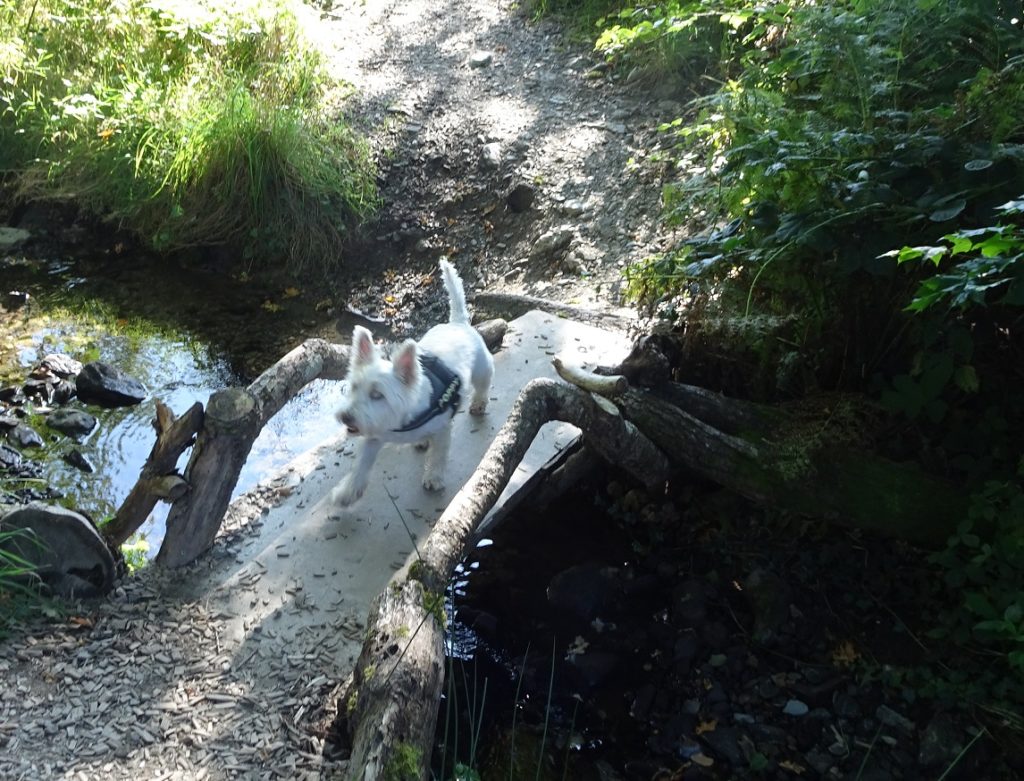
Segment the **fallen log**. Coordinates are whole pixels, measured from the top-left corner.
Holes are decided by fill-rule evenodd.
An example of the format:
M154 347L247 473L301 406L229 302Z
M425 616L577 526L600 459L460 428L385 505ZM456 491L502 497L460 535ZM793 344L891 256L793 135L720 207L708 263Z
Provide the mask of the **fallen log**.
M444 589L476 527L496 501L543 424L557 419L580 427L589 446L649 486L663 483L669 473L669 462L632 424L586 391L554 380L536 378L526 385L476 471L446 509L419 551L419 559L406 571L399 572L371 607L366 640L354 670L347 717L352 739L349 777L361 781L391 777L397 768L415 764L417 776L426 778L443 678Z
M153 425L157 433L157 439L141 471L140 478L117 510L113 519L102 527L101 531L110 544L115 547L122 545L146 520L158 501L179 498L188 487L176 474L175 469L179 457L192 443L203 422L203 406L197 402L180 417L175 417L174 413L161 401L157 399L155 417Z
M168 516L166 535L156 559L158 563L170 567L182 566L192 561L213 544L240 473L254 441L268 421L307 384L315 379L342 379L347 371L348 349L319 339L310 339L301 344L264 372L246 388L228 388L213 393L207 406L205 419L183 477L192 489L174 503Z

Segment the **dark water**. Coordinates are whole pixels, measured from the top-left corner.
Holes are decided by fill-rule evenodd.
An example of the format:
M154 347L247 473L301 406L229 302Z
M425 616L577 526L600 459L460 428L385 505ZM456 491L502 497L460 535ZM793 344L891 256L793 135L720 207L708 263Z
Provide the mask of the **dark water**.
M59 351L80 360L103 360L141 381L150 395L136 407L106 410L72 401L100 419L97 428L79 443L37 424L46 446L22 454L41 463L45 482L64 497L66 504L89 514L98 521L111 516L133 486L156 438L152 426L157 398L179 414L220 388L245 384L313 330L307 312L286 293L166 263L141 268L115 258L90 256L76 259L0 259L0 295L12 290L27 291L28 305L2 314L0 333L7 347L0 368L7 384L16 384L44 355ZM255 443L235 490L236 495L250 488L293 457L338 433L330 416L339 398L339 384L317 381L308 386L267 425ZM163 537L167 506L160 504L141 530L154 556ZM89 475L67 464L61 457L73 447L79 448L96 469ZM178 467L184 468L187 452Z

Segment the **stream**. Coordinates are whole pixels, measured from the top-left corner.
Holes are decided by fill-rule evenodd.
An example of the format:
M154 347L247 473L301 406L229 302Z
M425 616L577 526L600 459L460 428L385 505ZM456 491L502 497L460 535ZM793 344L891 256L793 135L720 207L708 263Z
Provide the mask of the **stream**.
M296 289L235 279L178 263L129 260L116 246L110 250L52 257L0 256L4 300L0 313L0 388L21 384L35 365L49 353L65 353L80 361L102 360L139 380L150 393L144 402L133 407L104 409L91 405L86 408L100 423L86 438L77 442L48 428L41 416L30 415L25 419L45 441L42 447L24 449L21 456L38 463L39 477L27 482L0 475L0 486L6 493L28 486L100 521L112 515L133 486L155 440L152 423L158 398L179 414L220 388L246 384L293 346L311 335L325 335L312 310ZM246 491L300 453L337 434L331 415L340 395L340 384L315 380L286 405L261 432L242 471L233 495ZM147 556L155 556L163 537L167 505L161 503L139 531L148 546ZM66 462L64 456L77 447L95 470L90 474ZM68 406L84 408L75 398ZM183 470L188 452L178 462Z

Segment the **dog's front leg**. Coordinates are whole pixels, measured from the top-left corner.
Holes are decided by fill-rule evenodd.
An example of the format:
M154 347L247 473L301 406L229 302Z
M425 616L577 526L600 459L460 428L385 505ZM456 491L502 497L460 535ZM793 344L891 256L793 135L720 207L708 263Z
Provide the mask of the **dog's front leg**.
M346 475L336 488L331 492L331 501L341 506L351 505L363 495L368 484L372 467L383 444L382 440L374 439L363 439L360 443L359 450L356 456L356 463L353 471Z
M451 427L447 426L427 439L428 446L424 466L423 487L429 491L441 491L445 488L444 474L447 464L451 440Z

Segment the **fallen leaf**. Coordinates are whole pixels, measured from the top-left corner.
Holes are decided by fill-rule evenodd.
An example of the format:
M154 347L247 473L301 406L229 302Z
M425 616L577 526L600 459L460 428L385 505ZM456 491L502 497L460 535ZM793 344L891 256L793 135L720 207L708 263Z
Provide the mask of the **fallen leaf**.
M850 667L860 659L861 655L856 649L850 641L844 641L832 651L832 661L835 666L841 668L846 668Z
M717 719L711 719L711 720L699 722L695 729L696 735L701 735L715 730L717 726Z
M801 775L806 772L806 768L790 760L784 760L779 762L780 767L790 771L797 775Z
M333 301L330 299L323 299L315 303L314 309L318 312L322 312L331 309L333 305Z
M261 306L265 310L269 312L276 312L281 311L282 307L280 305L273 302L269 300L265 300Z
M69 623L73 624L76 626L86 628L91 628L94 626L94 622L90 619L86 617L72 616L69 619Z
M289 287L284 290L283 297L286 298L292 298L296 297L300 295L300 290L294 287Z

